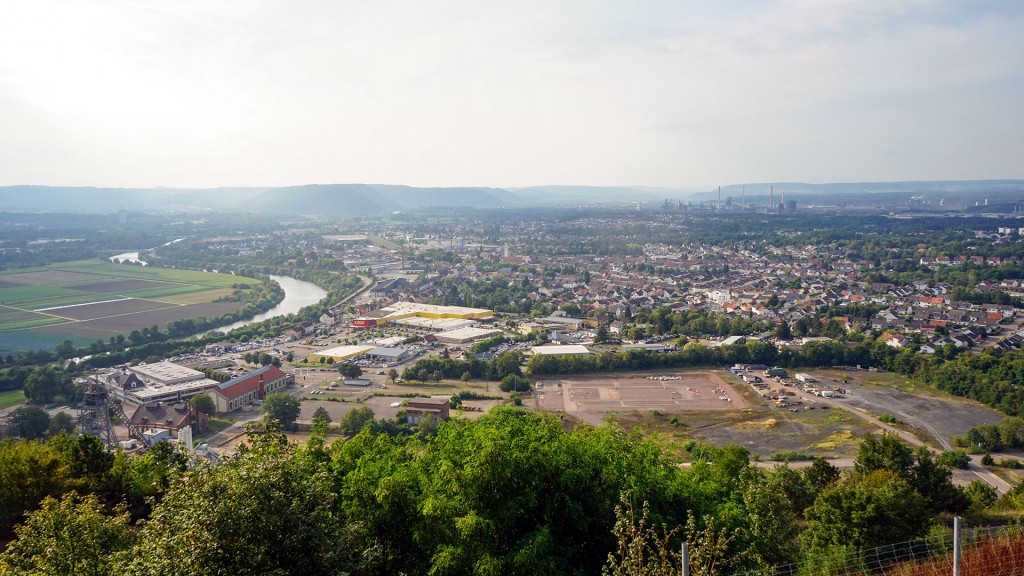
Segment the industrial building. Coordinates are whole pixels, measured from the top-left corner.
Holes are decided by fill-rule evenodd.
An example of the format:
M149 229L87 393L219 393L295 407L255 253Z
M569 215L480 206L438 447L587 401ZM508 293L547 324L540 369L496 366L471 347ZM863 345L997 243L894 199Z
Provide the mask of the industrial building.
M218 384L210 390L210 395L214 402L217 412L224 413L232 412L256 400L261 400L268 394L285 388L288 383L288 375L275 366L268 365L226 382Z
M425 419L429 418L435 423L444 420L448 420L450 416L450 407L448 398L416 398L408 401L405 407L406 411L407 422L413 425L417 425Z
M462 344L476 341L499 335L503 333L500 329L490 329L471 327L464 327L456 329L442 332L435 335L438 341L447 344Z
M583 345L546 345L532 347L530 352L534 355L588 355L592 352Z
M186 403L170 404L155 402L150 402L137 407L134 413L130 416L130 420L134 426L129 430L139 430L145 432L151 430L165 430L175 435L186 426L191 426L195 432L204 432L208 429L209 416L200 412L191 409ZM143 438L136 438L143 441Z
M216 381L209 379L201 372L165 361L156 363L122 367L105 375L104 380L106 387L115 398L137 404L144 404L154 402L181 402L197 394L208 390L217 385Z
M321 362L321 359L333 359L335 363L361 356L374 349L374 346L360 345L345 345L327 349L312 353L307 358L308 361L314 363Z
M387 365L398 363L408 357L409 352L405 349L394 347L375 347L364 354L370 362L378 364Z
M403 277L399 277L379 281L370 291L370 296L376 298L385 298L391 296L396 292L408 285L408 280Z
M359 318L353 319L351 326L355 328L371 328L384 325L390 322L408 318L472 320L489 320L493 318L493 311L484 309L454 306L444 306L402 301L392 304Z

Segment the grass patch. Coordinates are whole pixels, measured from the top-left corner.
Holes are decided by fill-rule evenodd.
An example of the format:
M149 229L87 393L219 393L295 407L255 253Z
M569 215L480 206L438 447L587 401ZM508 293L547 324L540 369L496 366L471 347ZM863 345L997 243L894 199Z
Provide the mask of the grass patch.
M8 408L25 402L26 398L22 390L21 389L8 391L0 392L0 409Z
M415 382L404 381L395 385L399 386L429 388L455 388L461 385L461 382L458 384L442 382Z
M835 451L839 446L853 443L853 433L849 430L841 430L833 433L824 441L813 445L812 448L825 451Z
M755 429L767 431L775 429L778 425L778 421L774 418L770 418L763 420L753 420L739 423L735 426L739 428L748 429Z
M229 288L213 289L208 288L200 292L191 292L159 297L160 301L176 304L188 305L193 304L199 304L214 301L220 298L233 295L234 290Z
M209 421L209 434L212 434L220 432L226 429L235 423L235 421L229 418L215 417L211 417Z
M58 306L77 302L86 299L98 299L97 295L74 290L70 290L59 286L47 285L28 285L24 286L14 287L0 289L0 303L7 304L15 304L23 308L40 308L50 306Z
M770 460L787 462L794 461L808 461L813 460L817 457L807 453L796 451L786 451L782 452L777 452L770 455L768 459Z

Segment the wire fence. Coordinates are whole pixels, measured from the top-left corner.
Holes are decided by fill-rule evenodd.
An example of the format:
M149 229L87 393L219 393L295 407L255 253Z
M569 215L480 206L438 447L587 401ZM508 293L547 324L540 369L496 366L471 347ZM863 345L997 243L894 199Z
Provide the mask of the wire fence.
M739 574L733 576L995 576L1024 575L1024 526L1015 524L1002 526L966 528L959 530L959 551L953 529L938 530L921 539L893 544L866 550L852 550L832 555L823 555L799 563ZM955 560L959 557L959 567Z

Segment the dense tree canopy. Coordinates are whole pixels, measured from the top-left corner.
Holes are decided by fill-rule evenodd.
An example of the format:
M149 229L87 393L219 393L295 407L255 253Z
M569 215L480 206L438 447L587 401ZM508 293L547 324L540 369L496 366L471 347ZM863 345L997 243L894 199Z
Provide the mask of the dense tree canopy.
M98 566L96 573L141 574L398 574L597 574L613 555L612 567L632 561L616 554L625 539L652 537L623 512L623 494L646 512L646 526L667 526L666 546L675 551L683 538L691 542L695 560L722 574L764 568L845 547L861 548L901 541L921 535L939 511L956 511L963 493L949 482L949 469L889 436L865 439L853 471L842 474L822 459L800 472L781 465L769 470L752 467L743 447L689 444L691 466L681 467L654 442L612 426L573 428L557 417L502 407L476 420L456 419L441 423L432 434L410 434L384 422L372 422L372 412L361 406L349 412L354 436L325 447L324 426L315 427L306 447L288 443L273 421L253 428L240 452L215 464L197 463L187 470L185 456L160 443L139 457L107 453L96 438L57 436L46 443L8 440L0 444L0 535L15 536L11 528L31 512L9 554L0 560L10 566ZM38 545L20 540L29 534L43 543L66 526L80 526L86 540L79 557L70 547L57 545L52 560L41 558ZM990 505L994 495L975 486L968 502Z

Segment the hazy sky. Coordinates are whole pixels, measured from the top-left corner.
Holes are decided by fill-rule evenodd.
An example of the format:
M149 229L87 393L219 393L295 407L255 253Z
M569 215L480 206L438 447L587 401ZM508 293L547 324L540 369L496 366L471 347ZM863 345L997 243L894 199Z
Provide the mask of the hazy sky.
M207 0L11 0L0 15L0 184L131 186L217 186L357 182L440 186L566 184L708 187L718 184L776 181L821 182L1024 177L1024 2L896 0L639 1Z

